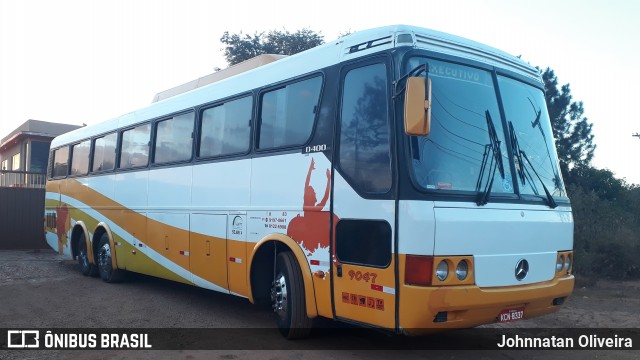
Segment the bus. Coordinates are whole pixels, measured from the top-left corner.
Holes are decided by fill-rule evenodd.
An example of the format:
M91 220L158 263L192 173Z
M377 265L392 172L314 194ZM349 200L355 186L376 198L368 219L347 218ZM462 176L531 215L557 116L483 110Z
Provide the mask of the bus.
M123 116L66 133L52 140L46 191L45 230L49 246L70 259L77 259L82 275L98 276L108 283L120 281L126 272L141 273L243 297L254 303L271 304L279 330L287 339L308 336L314 318L322 317L407 335L525 319L556 311L573 291L573 221L570 202L562 179L539 71L520 59L480 43L418 26L396 25L357 32L322 45L161 100Z

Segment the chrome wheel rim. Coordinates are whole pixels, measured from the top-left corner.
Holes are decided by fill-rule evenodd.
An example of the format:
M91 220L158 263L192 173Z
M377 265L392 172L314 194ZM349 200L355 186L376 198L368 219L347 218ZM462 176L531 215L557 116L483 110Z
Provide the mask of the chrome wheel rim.
M87 253L85 249L83 248L81 248L79 254L79 256L81 264L82 267L85 268L89 267L89 263Z
M271 297L272 307L275 313L279 315L282 319L286 318L287 310L287 297L288 297L285 278L281 272L274 281L272 285L271 292Z
M108 243L106 243L99 249L98 256L98 265L100 269L100 271L104 273L104 274L108 274L111 270L111 254L110 247Z

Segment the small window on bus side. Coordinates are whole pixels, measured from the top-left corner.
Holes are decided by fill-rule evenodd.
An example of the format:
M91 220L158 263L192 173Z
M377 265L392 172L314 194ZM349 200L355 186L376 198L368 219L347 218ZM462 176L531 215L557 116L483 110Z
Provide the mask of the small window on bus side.
M113 170L115 166L117 139L117 133L113 133L94 139L94 148L92 168L93 173L102 171Z
M266 149L298 145L303 145L310 138L314 122L322 84L322 76L317 76L312 78L290 84L278 89L264 93L262 97L260 115L260 130L257 148Z
M189 113L178 115L166 120L159 121L156 126L156 137L154 151L154 163L169 163L190 160L192 153L194 117L194 111Z
M119 168L124 169L146 166L148 163L149 150L150 134L150 124L145 124L134 128L126 130L122 132L122 139L121 152L119 164Z
M358 264L367 266L386 267L391 263L392 233L391 228L388 222L381 220L342 219L338 221L336 228L336 253L339 261L346 263Z
M68 171L68 166L69 148L66 146L55 150L53 155L54 161L52 173L52 177L56 178L57 177L63 177L67 175Z
M199 157L210 157L231 154L244 153L249 149L251 124L252 104L252 97L248 96L243 98L231 101L224 104L207 109L202 114L202 119L200 139L200 146Z
M72 151L71 168L70 175L86 175L88 172L89 166L90 140L87 140L72 146Z

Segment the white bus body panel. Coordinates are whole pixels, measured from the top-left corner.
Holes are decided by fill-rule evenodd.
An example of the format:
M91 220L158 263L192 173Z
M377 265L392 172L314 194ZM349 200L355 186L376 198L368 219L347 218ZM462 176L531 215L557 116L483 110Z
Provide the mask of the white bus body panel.
M434 210L436 224L434 256L459 255L474 255L474 271L476 284L481 287L491 287L521 285L551 280L554 276L557 252L572 249L573 241L573 220L569 208L550 209L539 205L521 205L495 204L482 207L475 207L471 204L439 203ZM516 263L521 259L526 259L529 263L529 274L519 282L515 276Z
M434 216L434 201L400 200L398 210L398 220L399 254L405 254L432 256L434 253L436 223Z
M217 162L213 163L197 164L193 166L193 181L191 201L191 206L194 211L216 210L221 211L233 209L242 209L246 210L250 205L251 193L250 183L251 179L251 159L241 159L243 160Z

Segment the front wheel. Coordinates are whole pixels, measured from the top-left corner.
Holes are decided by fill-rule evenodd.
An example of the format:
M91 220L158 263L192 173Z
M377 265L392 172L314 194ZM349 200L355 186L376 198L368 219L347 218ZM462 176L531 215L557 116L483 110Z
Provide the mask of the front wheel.
M114 269L112 265L112 251L110 243L106 233L101 236L99 244L97 260L99 273L102 280L109 283L113 282L117 282L122 279L124 274L123 270Z
M278 254L276 260L276 275L271 287L271 300L273 309L276 314L277 325L280 331L286 338L291 339L303 338L309 335L311 328L311 319L306 316L306 306L303 280L301 271L295 258L292 252L286 251Z
M98 269L95 264L91 264L89 260L88 252L86 242L86 238L83 232L78 239L78 261L81 273L86 276L96 276L98 273Z

